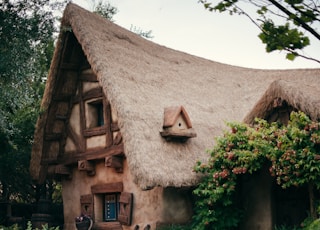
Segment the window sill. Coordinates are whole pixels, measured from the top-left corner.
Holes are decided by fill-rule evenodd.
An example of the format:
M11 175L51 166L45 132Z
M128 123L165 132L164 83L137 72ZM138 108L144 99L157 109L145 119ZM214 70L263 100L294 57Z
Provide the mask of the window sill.
M107 126L105 124L104 126L94 127L96 128L91 128L84 130L84 134L83 132L84 137L88 137L100 135L105 134L107 130Z

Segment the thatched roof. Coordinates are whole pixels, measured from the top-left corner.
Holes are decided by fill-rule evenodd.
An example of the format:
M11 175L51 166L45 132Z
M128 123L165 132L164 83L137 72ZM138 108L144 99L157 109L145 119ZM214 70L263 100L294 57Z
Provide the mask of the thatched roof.
M274 108L274 99L280 99L286 102L290 106L294 108L307 114L313 120L320 120L320 87L317 82L302 81L286 80L276 80L271 84L264 94L247 115L244 119L244 122L251 124L254 123L255 117L262 118L266 118L269 114Z
M72 31L79 42L108 99L117 112L126 155L129 167L136 183L142 188L157 186L173 186L177 187L194 185L199 179L193 171L196 160L205 160L208 156L205 150L213 147L215 137L220 135L225 127L225 121L242 121L246 115L263 95L273 81L284 78L287 82L294 81L298 88L301 82L308 82L308 84L318 86L320 82L320 69L282 70L260 70L237 67L211 61L161 46L145 39L97 15L87 11L76 5L70 3L65 10L62 22L60 37L71 27ZM163 112L166 107L181 105L184 107L189 116L197 136L184 143L167 142L160 134L163 124ZM43 130L48 114L44 113L38 120L35 135L35 142L32 154L31 167L31 172L34 178L39 178L39 168L43 147ZM45 112L52 100L52 91L56 84L57 70L62 47L60 39L57 45L42 104L42 108ZM297 95L287 93L288 98ZM306 106L313 107L312 103ZM301 103L305 103L303 97Z

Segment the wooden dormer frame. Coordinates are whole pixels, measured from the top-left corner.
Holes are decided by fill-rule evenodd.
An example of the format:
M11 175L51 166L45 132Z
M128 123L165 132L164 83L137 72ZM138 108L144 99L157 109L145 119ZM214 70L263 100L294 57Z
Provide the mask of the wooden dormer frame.
M192 124L190 118L188 114L183 106L171 106L173 107L168 107L164 109L164 111L163 130L159 132L163 138L164 137L167 141L173 141L184 142L190 138L196 137L196 134L193 128L192 129ZM183 121L182 123L181 121L181 117ZM180 123L179 121L180 118Z
M163 128L168 128L173 126L176 122L180 114L183 118L187 125L187 128L192 128L192 124L188 114L183 106L171 106L173 107L168 107L164 109L164 117Z

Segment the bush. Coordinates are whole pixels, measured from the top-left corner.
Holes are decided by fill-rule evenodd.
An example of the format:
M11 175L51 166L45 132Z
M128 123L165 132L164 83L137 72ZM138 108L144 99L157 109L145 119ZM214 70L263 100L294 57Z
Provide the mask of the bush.
M256 125L252 127L246 124L240 123L227 123L231 130L224 133L223 137L217 138L215 147L207 153L211 154L207 162L197 162L194 168L195 172L203 175L203 180L194 191L197 198L193 229L198 230L208 229L213 230L232 229L237 228L242 216L243 211L237 205L235 197L236 195L237 182L240 175L247 174L251 174L258 171L267 163L271 165L269 169L271 176L275 177L278 184L284 189L294 186L309 186L310 199L314 197L313 192L313 187L320 188L320 155L318 155L320 148L320 123L311 121L303 112L298 113L294 112L290 115L290 120L287 126L276 123L269 124L266 120L256 119ZM315 208L310 206L310 213L312 218L315 218Z
M59 230L59 227L48 227L48 225L47 224L42 226L42 229L37 229L39 228L33 229L32 226L32 225L30 221L28 221L26 230L55 230ZM0 230L25 230L23 229L16 224L13 225L8 227L0 226Z

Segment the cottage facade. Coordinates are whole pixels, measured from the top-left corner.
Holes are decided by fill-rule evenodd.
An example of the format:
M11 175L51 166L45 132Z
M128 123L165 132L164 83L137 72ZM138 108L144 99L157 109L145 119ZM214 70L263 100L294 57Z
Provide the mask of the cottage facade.
M30 171L34 179L41 183L47 178L54 178L62 181L65 229L75 229L74 218L84 212L93 217L95 229L156 229L163 225L175 223L182 224L190 222L192 215L192 202L191 189L201 179L192 171L197 160L205 161L208 157L205 150L214 146L214 138L222 133L225 126L225 121L251 121L253 116L266 117L256 112L255 105L259 98L263 98L270 84L278 79L296 86L302 82L310 87L320 83L320 69L290 70L260 70L237 67L206 60L158 45L118 26L109 21L74 4L69 4L65 10L61 25L61 29L51 66L42 103L42 113L38 120L34 140ZM269 100L273 101L276 97L272 94ZM296 109L304 109L296 104Z

